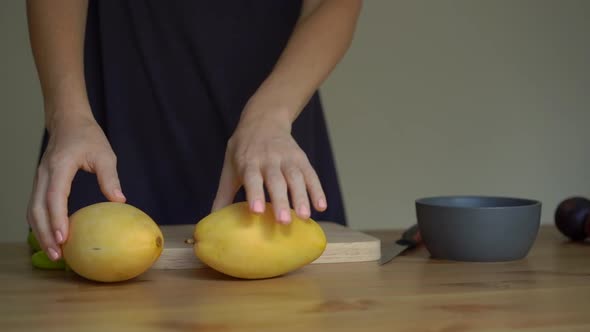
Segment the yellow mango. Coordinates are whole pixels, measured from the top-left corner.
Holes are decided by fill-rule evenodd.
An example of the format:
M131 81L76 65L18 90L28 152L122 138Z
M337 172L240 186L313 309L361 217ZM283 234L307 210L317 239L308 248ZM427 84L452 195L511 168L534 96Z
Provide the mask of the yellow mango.
M164 244L163 236L159 227L148 215L139 209L127 203L103 202L90 205L80 209L70 216L69 236L62 247L64 258L70 268L79 275L91 280L103 282L116 282L131 279L143 273L150 268L161 255Z
M220 272L237 278L248 279L259 279L279 276L300 268L312 262L319 257L325 250L327 243L326 237L321 227L312 218L305 220L298 218L293 210L291 210L292 222L288 224L280 224L275 221L271 204L267 203L264 214L251 213L246 202L239 202L225 207L210 214L196 224L194 232L194 253L203 263Z

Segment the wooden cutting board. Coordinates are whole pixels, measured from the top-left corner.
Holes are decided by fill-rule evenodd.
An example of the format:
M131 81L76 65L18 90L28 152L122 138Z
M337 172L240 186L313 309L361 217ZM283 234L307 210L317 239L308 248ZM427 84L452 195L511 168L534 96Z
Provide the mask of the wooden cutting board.
M325 263L357 262L372 261L377 261L380 257L380 240L367 234L356 231L336 223L324 221L318 222L324 231L328 242L325 250L319 258L312 262L312 264ZM167 226L160 226L165 239L164 249L160 257L153 265L151 269L183 269L200 268L205 266L194 254L192 244L184 242L188 239L193 239L194 225L165 225Z

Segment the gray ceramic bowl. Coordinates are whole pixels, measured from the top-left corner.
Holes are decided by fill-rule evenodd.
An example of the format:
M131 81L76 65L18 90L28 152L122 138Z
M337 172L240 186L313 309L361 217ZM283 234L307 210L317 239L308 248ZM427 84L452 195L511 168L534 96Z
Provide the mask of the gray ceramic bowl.
M485 196L440 196L419 199L415 202L417 221L424 244L430 253L432 258L459 261L484 262L492 262L518 260L524 258L528 253L536 238L540 224L541 202L535 200L505 197Z

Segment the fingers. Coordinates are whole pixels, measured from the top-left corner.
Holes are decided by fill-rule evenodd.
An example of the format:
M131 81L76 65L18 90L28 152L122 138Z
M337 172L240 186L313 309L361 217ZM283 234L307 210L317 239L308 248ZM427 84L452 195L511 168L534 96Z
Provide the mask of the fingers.
M281 223L286 224L291 222L291 214L287 190L287 184L285 179L278 164L272 164L265 168L264 173L266 184L271 200L276 220Z
M239 188L239 186L232 164L226 160L223 166L221 174L217 193L212 206L212 212L213 212L232 203L235 196Z
M306 219L310 217L309 199L307 194L305 181L300 169L292 165L283 168L283 173L287 182L291 196L292 206L298 216L303 219Z
M320 181L317 174L309 163L308 161L301 169L307 189L310 195L313 205L316 210L321 212L327 210L327 200Z
M33 231L41 247L48 256L51 259L55 261L61 257L61 250L52 232L49 213L46 206L47 201L46 197L49 184L49 173L44 166L40 166L34 181L32 197L29 206L27 213L27 220Z
M213 206L213 211L231 203L240 185L244 186L246 196L251 212L258 213L263 213L265 208L265 188L268 190L275 220L286 225L292 221L292 209L298 218L307 219L311 216L310 196L316 211L323 211L327 208L326 199L319 178L310 163L306 155L297 145L291 137L282 133L266 137L263 131L246 135L236 135L236 140L232 138L228 145L217 194ZM263 138L252 139L252 137L260 134Z
M251 210L256 213L264 213L264 187L268 189L273 208L273 214L278 222L286 224L291 223L291 207L299 218L306 219L311 216L310 200L308 196L311 196L314 208L319 211L324 211L327 207L325 195L317 175L309 163L290 161L286 161L281 164L279 161L269 162L262 167L253 162L243 167L241 178Z
M259 168L257 165L252 164L245 167L242 173L242 182L243 182L246 194L246 198L249 203L251 211L255 213L263 213L265 210L265 195L263 187L263 178Z
M77 166L73 163L62 162L59 164L55 164L50 166L48 183L46 197L46 209L50 218L49 223L51 226L52 234L57 244L63 244L68 236L68 222L67 200L70 193L72 181L77 171Z
M102 156L97 158L94 162L94 171L96 174L99 185L106 198L115 202L125 202L126 199L122 191L116 165L116 156Z

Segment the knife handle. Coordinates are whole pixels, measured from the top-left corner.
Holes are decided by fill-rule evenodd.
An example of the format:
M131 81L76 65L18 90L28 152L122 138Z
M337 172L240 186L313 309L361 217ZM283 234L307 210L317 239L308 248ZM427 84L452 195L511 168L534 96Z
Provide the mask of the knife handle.
M408 248L412 248L417 246L421 244L422 242L421 233L420 235L418 224L414 224L414 225L407 229L402 235L401 239L397 241L397 243L403 245L408 246Z

